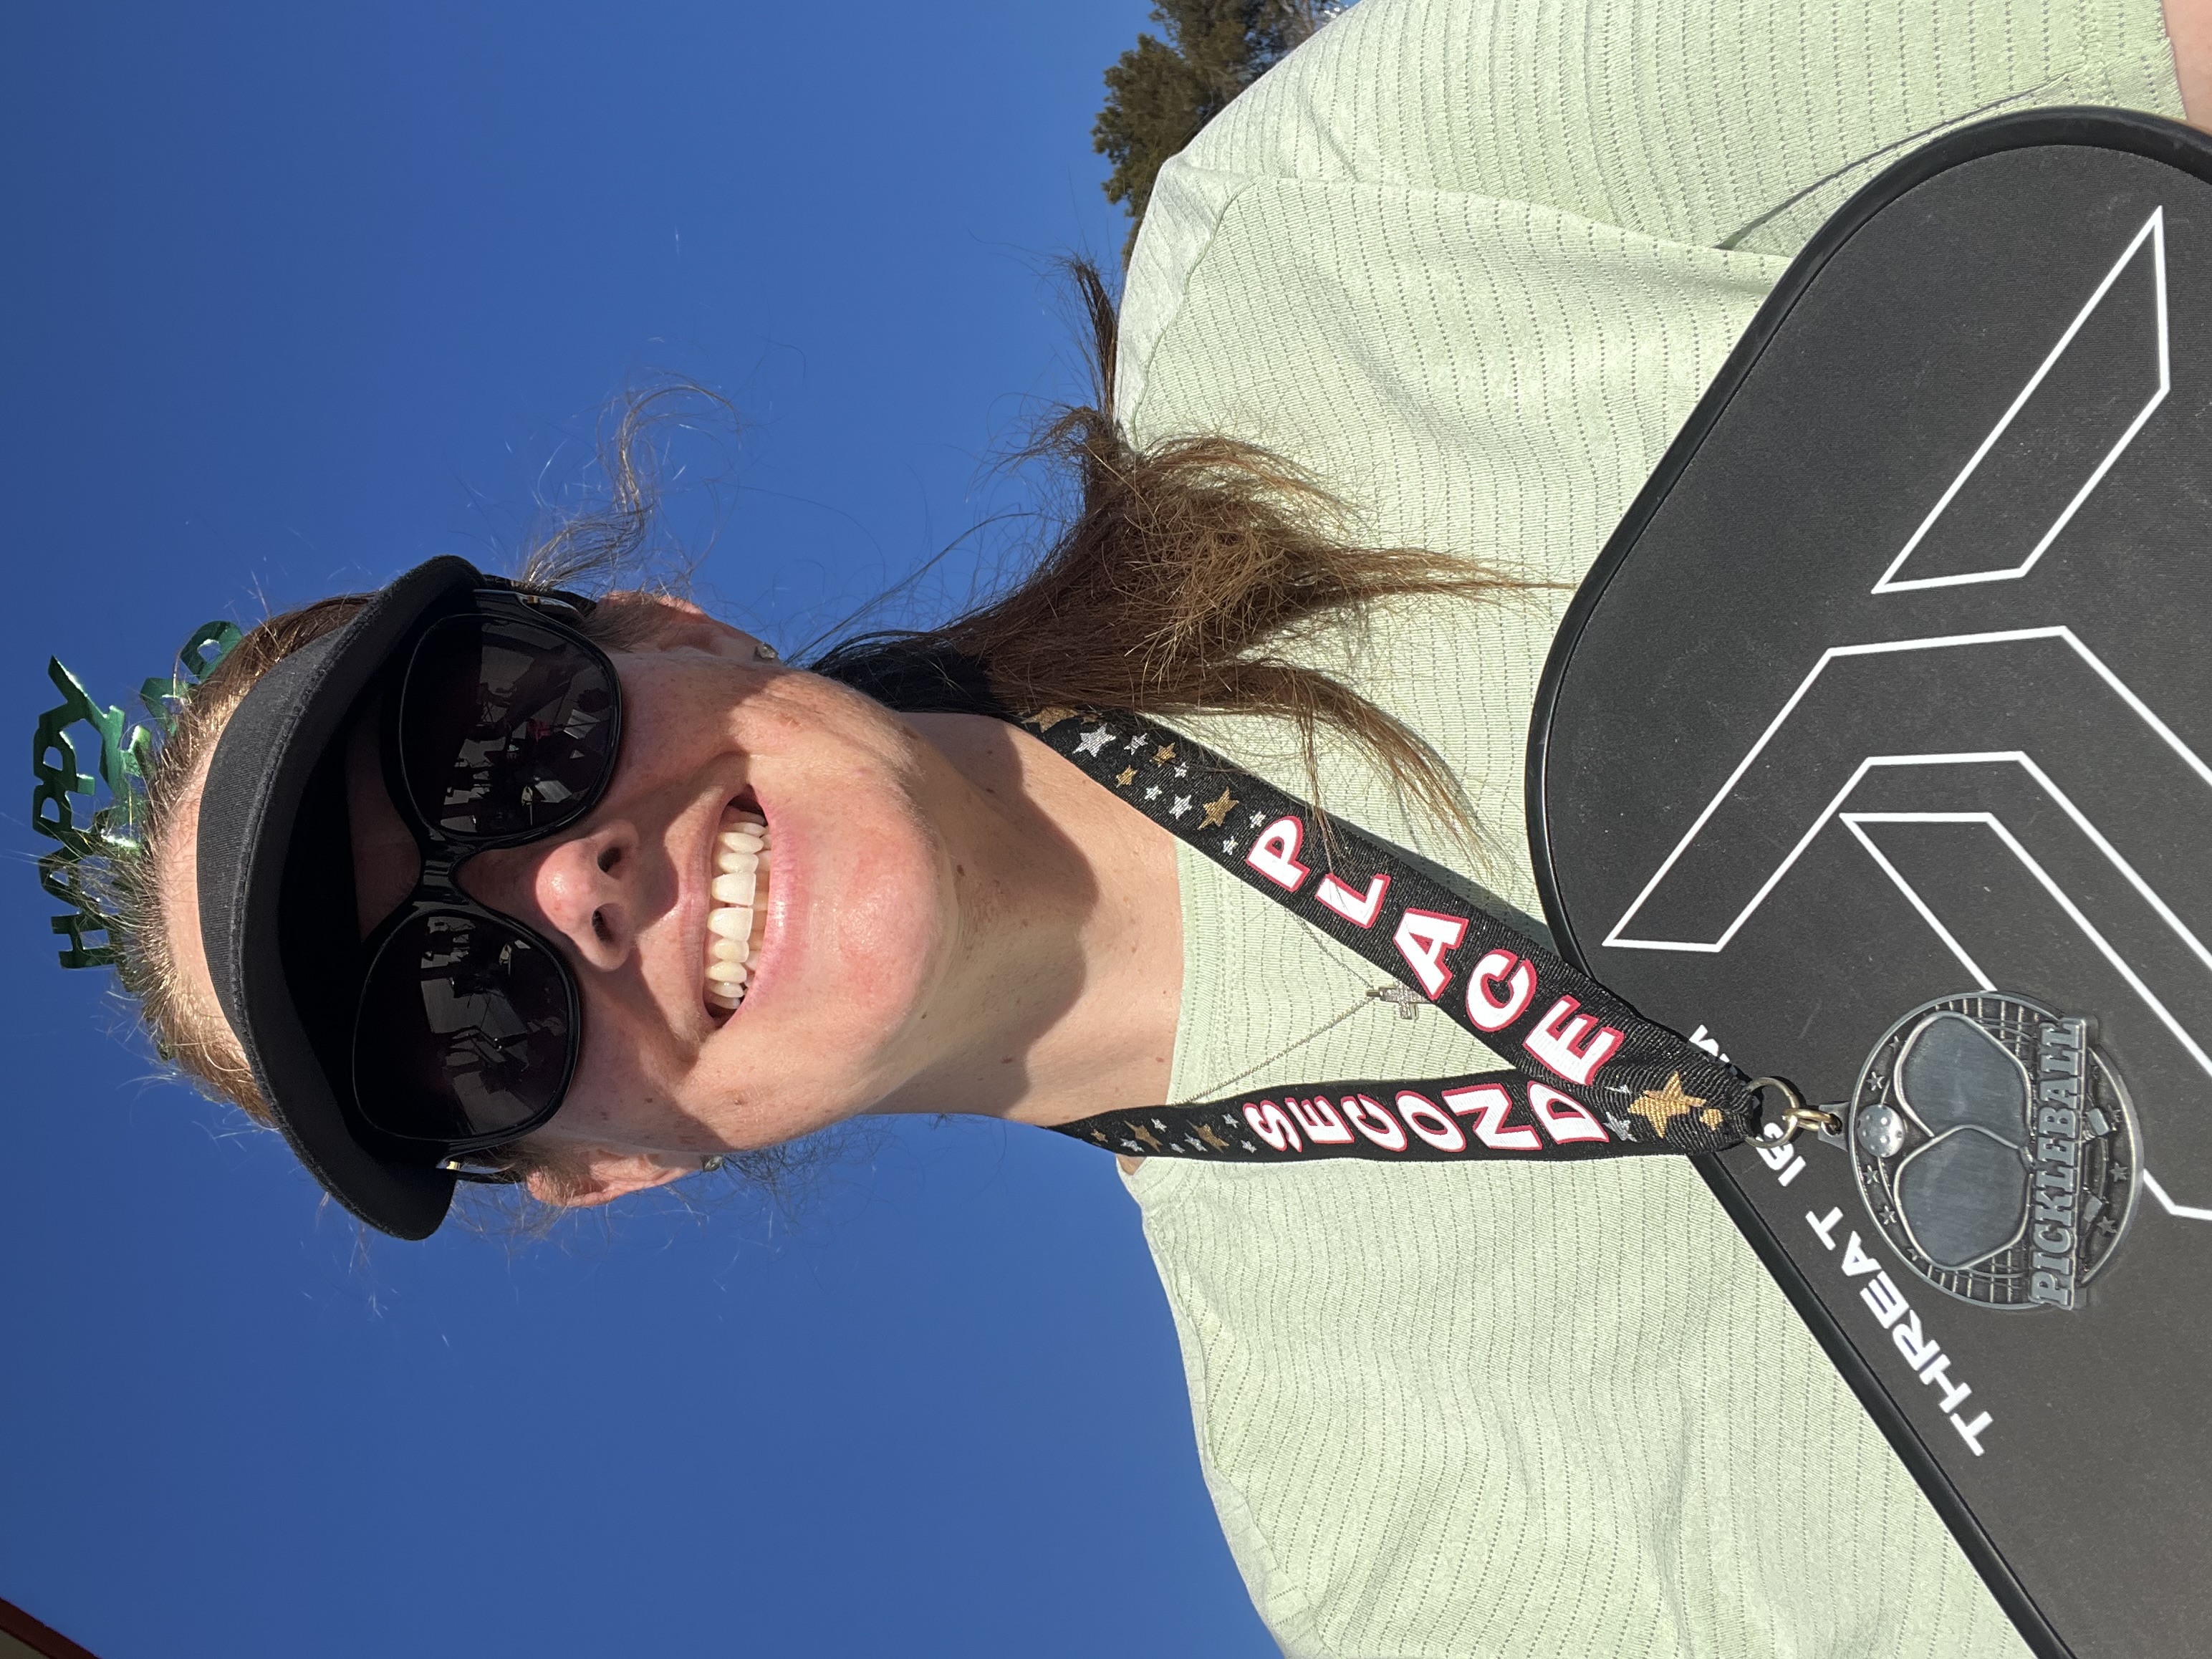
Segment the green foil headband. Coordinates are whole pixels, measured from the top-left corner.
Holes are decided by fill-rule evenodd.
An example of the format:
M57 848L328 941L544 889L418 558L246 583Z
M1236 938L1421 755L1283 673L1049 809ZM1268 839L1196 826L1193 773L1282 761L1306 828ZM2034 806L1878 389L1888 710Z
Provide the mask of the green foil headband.
M143 681L138 696L149 721L126 729L124 709L100 707L58 659L49 659L48 673L64 701L40 716L34 732L33 820L37 832L58 844L39 859L40 882L46 892L70 908L51 919L52 931L69 942L58 958L67 969L122 964L117 920L103 883L88 881L87 865L102 865L109 872L139 855L145 810L145 777L156 752L156 737L166 739L183 707L212 669L242 636L235 624L218 620L203 624L178 653L179 671ZM86 773L72 726L90 725L98 740L97 770ZM97 799L102 782L111 796L107 805L79 813Z

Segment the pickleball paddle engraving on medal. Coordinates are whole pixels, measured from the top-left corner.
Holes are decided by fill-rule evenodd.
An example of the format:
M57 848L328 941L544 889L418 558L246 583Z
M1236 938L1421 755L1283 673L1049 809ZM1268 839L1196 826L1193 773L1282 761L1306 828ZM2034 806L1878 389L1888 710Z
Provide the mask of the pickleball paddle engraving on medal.
M2110 1261L2125 1233L2141 1181L2140 1130L2119 1073L2093 1044L2088 1020L2063 1017L2020 997L1993 992L1961 994L1924 1005L1893 1024L1870 1053L1846 1108L1845 1133L1858 1189L1877 1228L1912 1269L1944 1293L1977 1306L2002 1309L2078 1308L2086 1286Z

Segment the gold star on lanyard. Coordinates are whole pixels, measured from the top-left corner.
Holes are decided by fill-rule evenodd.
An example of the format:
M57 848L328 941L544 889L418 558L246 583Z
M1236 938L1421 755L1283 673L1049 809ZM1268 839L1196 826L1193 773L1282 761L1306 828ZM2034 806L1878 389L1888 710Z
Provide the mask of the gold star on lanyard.
M1197 1137L1210 1147L1217 1151L1227 1151L1230 1144L1218 1135L1210 1125L1200 1124L1195 1131Z
M1228 815L1238 804L1231 795L1228 789L1224 788L1220 796L1215 799L1204 804L1204 814L1200 828L1221 827L1224 825Z
M1050 706L1036 712L1024 720L1023 724L1032 726L1042 733L1066 720L1076 716L1077 711L1072 708L1060 706Z
M1671 1075L1664 1089L1646 1091L1629 1107L1630 1114L1644 1118L1661 1138L1665 1138L1671 1122L1677 1117L1686 1115L1707 1104L1705 1099L1689 1096L1683 1089L1680 1073ZM1707 1121L1717 1120L1718 1113L1707 1114Z
M1168 744L1157 750L1152 757L1154 764L1164 764L1175 759L1176 752L1174 744Z
M1161 1144L1150 1129L1140 1123L1133 1127L1132 1132L1135 1138L1156 1152L1161 1149Z
M1135 781L1137 775L1134 768L1126 768L1115 778L1117 785L1125 788L1130 787Z

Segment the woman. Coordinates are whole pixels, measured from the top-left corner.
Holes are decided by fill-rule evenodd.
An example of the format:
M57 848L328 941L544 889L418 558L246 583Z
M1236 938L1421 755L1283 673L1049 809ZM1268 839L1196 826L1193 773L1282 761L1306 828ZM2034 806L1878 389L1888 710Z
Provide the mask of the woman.
M1534 911L1519 836L1521 747L1534 678L1568 589L1809 229L1893 154L1966 119L2043 103L2204 110L2150 0L1909 8L1492 8L1462 0L1367 0L1237 102L1161 175L1130 271L1109 408L1141 453L1094 422L1066 432L1086 471L1085 514L1032 580L997 605L923 640L853 641L806 673L680 601L621 594L592 611L552 593L489 592L455 561L256 631L208 678L152 771L144 855L127 866L126 971L181 1064L283 1127L326 1188L391 1231L434 1228L457 1174L519 1174L550 1201L599 1203L870 1110L965 1110L1057 1126L1103 1109L1212 1097L1253 1072L1308 1079L1468 1072L1483 1057L1433 1012L1402 1019L1368 965L1231 882L1001 717L1054 702L1132 707ZM1129 1172L1181 1334L1207 1479L1256 1604L1293 1653L2001 1654L2019 1641L1725 1218L1680 1164L1239 1167L1152 1159ZM471 1133L364 1120L334 1076L420 1084L421 1054L349 1041L365 980L354 946L436 927L465 955L538 977L538 1030L564 1075L448 1074ZM452 638L513 653L496 696L526 714L537 799L479 811L448 722L480 716L488 682L434 648ZM1357 498L1358 536L1324 536L1295 478L1234 441L1263 444ZM2205 9L2168 19L2187 68Z

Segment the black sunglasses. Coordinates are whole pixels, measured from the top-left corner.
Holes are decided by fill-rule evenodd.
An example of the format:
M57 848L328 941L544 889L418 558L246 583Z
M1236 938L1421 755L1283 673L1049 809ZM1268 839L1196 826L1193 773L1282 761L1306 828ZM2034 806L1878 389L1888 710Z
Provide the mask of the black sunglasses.
M582 820L603 799L621 750L622 697L614 665L578 628L592 605L574 595L496 586L477 590L439 611L395 658L384 682L381 754L386 790L416 841L422 868L413 893L366 939L351 1045L351 1086L359 1115L376 1134L414 1146L465 1177L480 1178L452 1161L521 1137L552 1118L573 1079L582 1043L582 999L562 952L522 922L479 904L459 888L455 874L476 853L540 841Z

